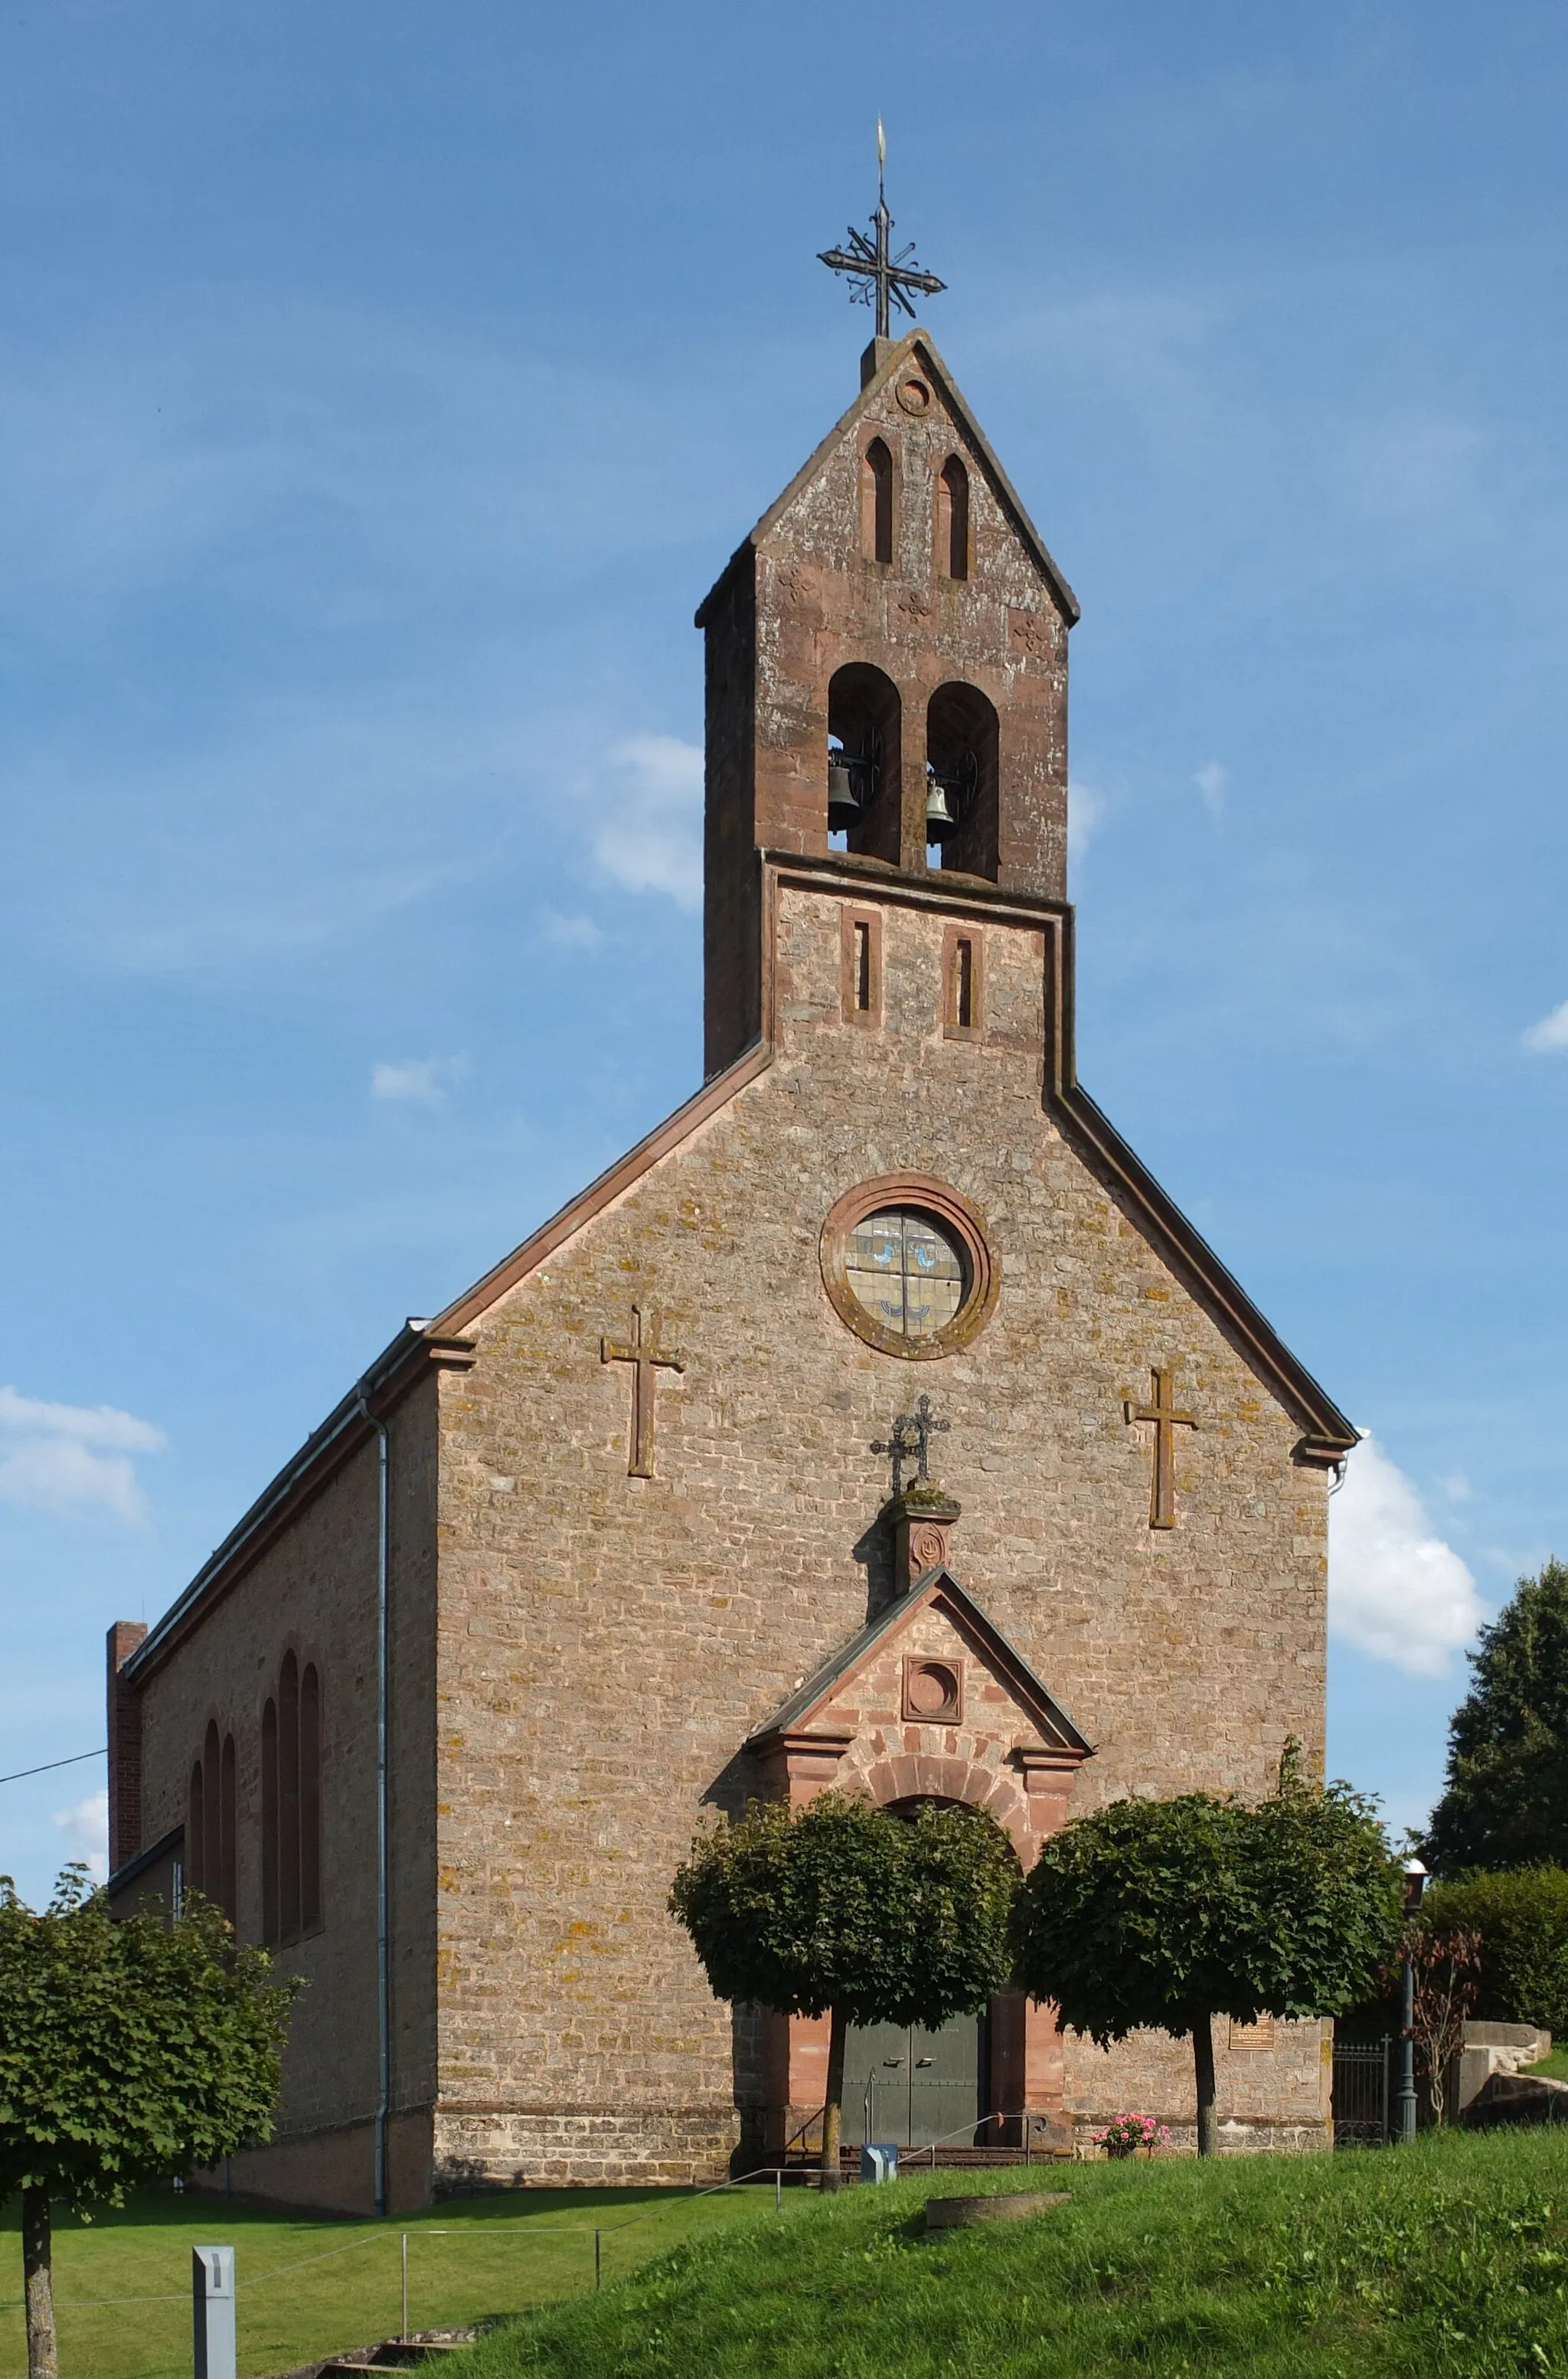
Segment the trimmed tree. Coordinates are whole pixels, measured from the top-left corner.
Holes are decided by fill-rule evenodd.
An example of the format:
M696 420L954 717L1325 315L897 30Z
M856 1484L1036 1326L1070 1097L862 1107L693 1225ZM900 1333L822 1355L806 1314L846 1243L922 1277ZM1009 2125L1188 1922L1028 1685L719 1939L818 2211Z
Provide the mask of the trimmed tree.
M1568 1872L1558 1866L1531 1866L1497 1873L1474 1873L1428 1888L1419 1922L1439 1936L1456 1931L1477 1936L1481 1948L1475 2011L1486 2020L1536 2024L1549 2029L1559 2038L1568 2036Z
M866 1800L826 1793L799 1812L781 1803L753 1805L737 1823L721 1820L698 1835L672 1886L669 1906L690 1934L716 1998L790 2014L831 2017L822 2156L823 2187L838 2186L847 2028L887 2022L935 2029L954 2016L977 2011L1010 1980L1009 1914L1019 1869L1007 1836L987 1813L955 1805L923 1804L903 1818Z
M1568 1567L1550 1560L1536 1577L1523 1577L1495 1621L1480 1629L1478 1649L1469 1656L1473 1675L1471 1690L1451 1721L1446 1787L1434 1811L1422 1853L1436 1874L1445 1877L1540 1864L1568 1866Z
M78 2211L121 2204L130 2187L187 2169L209 2168L242 2145L267 2137L279 2092L281 2050L296 1981L274 1982L266 1951L236 1949L221 1912L195 1898L173 1924L153 1911L116 1923L80 1867L66 1868L47 1910L37 1914L22 1903L8 1878L0 1878L0 2203L20 2192L30 2379L56 2379L57 2358L51 2277L51 2206L56 2200Z
M1062 2022L1104 2047L1140 2028L1159 2028L1193 2042L1199 2154L1212 2155L1216 2141L1212 2018L1251 2023L1266 2013L1286 2020L1332 2015L1369 1995L1399 1938L1404 1878L1369 1803L1340 1783L1318 1791L1301 1779L1294 1746L1288 1746L1275 1795L1257 1807L1201 1792L1164 1800L1119 1800L1072 1823L1046 1842L1018 1896L1016 1931L1018 1975L1032 1998L1055 2002Z

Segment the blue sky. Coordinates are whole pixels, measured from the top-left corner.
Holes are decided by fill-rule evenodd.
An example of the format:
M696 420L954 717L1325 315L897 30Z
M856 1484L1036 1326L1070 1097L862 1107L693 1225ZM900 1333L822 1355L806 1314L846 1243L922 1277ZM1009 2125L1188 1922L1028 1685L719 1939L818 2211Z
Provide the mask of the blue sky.
M1568 1021L1537 1030L1566 1001L1563 666L1568 633L1567 16L1548 6L1194 6L906 5L894 18L821 6L502 6L58 0L0 22L0 1771L101 1744L103 1627L158 1612L405 1314L433 1310L692 1089L700 1066L694 859L702 683L691 611L729 552L850 396L867 322L814 258L869 211L879 109L899 232L951 285L926 318L1085 608L1071 656L1083 1079L1342 1405L1372 1433L1337 1509L1331 1759L1406 1822L1430 1803L1474 1623L1568 1535L1562 1394ZM32 1894L93 1830L91 1766L3 1789L0 1860Z

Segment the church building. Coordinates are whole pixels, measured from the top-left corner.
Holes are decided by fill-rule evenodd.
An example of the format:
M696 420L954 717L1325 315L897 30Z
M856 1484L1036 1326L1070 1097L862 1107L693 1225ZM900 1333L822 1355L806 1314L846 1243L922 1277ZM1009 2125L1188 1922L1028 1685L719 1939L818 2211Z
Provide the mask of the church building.
M810 2145L823 2098L827 2025L717 2003L666 1896L698 1824L754 1799L842 1790L896 1807L930 1797L991 1810L1027 1866L1053 1830L1116 1796L1200 1788L1263 1796L1289 1735L1322 1759L1328 1489L1356 1434L1076 1079L1073 916L1067 899L1067 642L1079 606L932 342L921 330L868 347L855 400L729 562L696 615L706 647L706 1079L684 1106L438 1315L403 1327L151 1630L122 1623L109 1636L111 1885L116 1908L199 1889L310 1986L296 2003L275 2139L232 2162L233 2187L304 2207L399 2210L472 2186L710 2180ZM1010 1993L934 2035L885 2027L850 2038L845 2137L1008 2149L1071 2145L1131 2106L1193 2137L1190 2047L1150 2033L1104 2054ZM1216 2026L1220 2142L1233 2149L1328 2144L1328 2025Z

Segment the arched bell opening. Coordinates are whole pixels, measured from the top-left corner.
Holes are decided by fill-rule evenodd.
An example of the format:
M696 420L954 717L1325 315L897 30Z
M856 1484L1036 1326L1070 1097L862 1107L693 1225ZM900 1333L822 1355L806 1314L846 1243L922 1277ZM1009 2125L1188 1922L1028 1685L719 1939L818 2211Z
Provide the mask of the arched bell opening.
M899 856L899 818L901 790L901 707L898 690L886 673L867 663L850 663L836 671L828 687L827 814L828 846L898 863Z
M995 880L999 870L998 755L999 731L996 711L986 696L973 686L955 681L937 689L928 704L926 746L926 832L928 866L958 871Z

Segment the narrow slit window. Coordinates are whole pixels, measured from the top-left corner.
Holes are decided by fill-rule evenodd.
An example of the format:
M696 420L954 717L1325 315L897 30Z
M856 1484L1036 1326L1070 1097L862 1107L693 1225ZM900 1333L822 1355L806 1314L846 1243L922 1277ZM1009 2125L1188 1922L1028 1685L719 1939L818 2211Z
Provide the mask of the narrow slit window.
M944 936L942 958L942 1027L946 1036L977 1040L983 1033L984 1020L983 948L981 935L949 926Z
M968 470L959 456L950 456L939 475L937 489L937 537L939 567L953 580L963 581L969 577L970 529L970 486Z
M955 944L951 984L951 1021L959 1031L972 1031L974 1020L974 968L972 941L961 936Z
M840 963L840 995L842 1020L864 1028L876 1029L881 1023L882 996L882 950L880 920L875 913L856 912L846 907L841 912Z
M878 563L890 564L893 559L894 535L894 496L892 455L887 444L880 437L872 439L864 453L862 481L862 541L867 559Z

